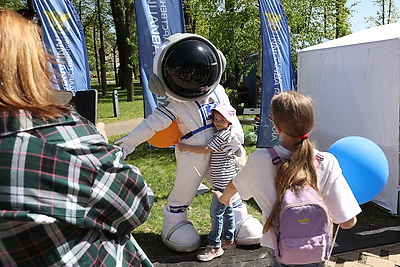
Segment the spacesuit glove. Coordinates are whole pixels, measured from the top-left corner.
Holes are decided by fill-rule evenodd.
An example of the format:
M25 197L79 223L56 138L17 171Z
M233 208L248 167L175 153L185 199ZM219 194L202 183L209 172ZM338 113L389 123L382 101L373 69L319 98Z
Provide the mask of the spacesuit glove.
M127 136L124 136L115 140L114 143L115 144L119 144L119 145L122 149L124 160L126 157L126 156L133 152L135 149L135 145L131 144L129 140L129 135L125 135Z

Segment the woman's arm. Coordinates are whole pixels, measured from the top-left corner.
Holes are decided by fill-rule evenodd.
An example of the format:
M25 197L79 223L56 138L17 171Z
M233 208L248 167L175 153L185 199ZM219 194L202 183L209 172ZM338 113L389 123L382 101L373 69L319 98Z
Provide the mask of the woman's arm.
M222 194L221 192L212 190L211 192L218 197L219 201L225 205L228 206L230 205L230 200L234 194L238 192L232 181L232 179L228 184L224 190L224 191Z
M210 153L213 151L210 147L206 146L188 145L189 144L179 143L174 144L176 145L179 150L184 152L186 151L195 153L206 154Z
M84 218L79 218L80 224L87 228L95 228L122 235L129 233L135 228L146 221L150 213L154 200L154 195L142 177L139 169L134 166L124 163L122 159L122 150L118 147L107 143L101 134L102 128L101 124L99 128L80 120L73 125L60 126L53 136L48 136L46 141L52 140L53 143L60 143L60 132L75 133L73 134L63 134L63 144L67 144L62 149L65 153L58 153L59 157L64 156L70 158L69 160L74 168L74 180L76 183L73 188L78 188L73 191L67 187L73 186L69 183L65 183L65 188L59 190L68 190L75 193L83 194L82 201L85 212ZM79 144L79 149L75 148L76 144ZM69 172L64 175L70 175Z
M339 226L343 229L349 229L353 227L354 227L357 222L357 217L354 217L349 220L339 224Z

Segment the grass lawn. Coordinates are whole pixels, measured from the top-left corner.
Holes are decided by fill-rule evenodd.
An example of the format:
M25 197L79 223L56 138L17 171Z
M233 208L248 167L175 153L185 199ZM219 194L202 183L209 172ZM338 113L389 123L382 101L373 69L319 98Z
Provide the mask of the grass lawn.
M157 260L171 253L161 242L160 234L162 226L162 209L167 203L168 196L172 189L175 176L175 158L173 149L150 149L146 143L138 146L134 152L127 157L126 162L136 166L141 170L143 177L152 189L155 195L155 203L149 218L144 224L134 230L134 235L138 242L150 258L152 260ZM111 85L109 88L109 95L104 97L99 93L98 117L100 122L107 123L135 118L143 118L143 98L140 85L135 83L134 102L126 102L126 93ZM188 212L188 218L193 224L198 231L202 239L202 244L206 245L206 237L210 229L209 206L211 199L211 193L207 193L202 195L196 196ZM357 227L362 227L383 224L389 222L400 222L399 217L395 217L378 207L372 203L367 203L362 205L363 212L358 217L358 223ZM112 98L112 90L118 90L120 117L114 117ZM256 204L252 201L246 201L250 214L261 220L261 214ZM257 148L253 145L245 147L248 153L250 154ZM111 143L120 136L109 137ZM100 89L94 85L93 88Z
M108 123L127 120L134 118L143 118L144 114L143 100L142 89L140 83L135 83L134 88L134 102L126 102L127 96L126 91L121 89L113 84L108 84L108 96L102 96L101 87L95 85L91 87L98 90L98 122ZM113 90L118 90L118 103L120 114L119 118L114 116L113 94Z
M162 209L167 203L167 199L172 189L175 176L175 158L173 149L150 149L146 143L138 146L134 152L127 157L126 162L137 166L141 171L144 178L155 194L155 202L149 219L142 225L134 230L134 235L138 242L152 260L161 259L172 252L162 244L160 235L162 227L162 222L163 216ZM206 237L210 229L209 208L211 201L212 193L204 193L206 194L196 196L188 211L188 218L197 230L202 239L202 243L206 245ZM250 214L261 220L261 214L257 206L253 201L248 201L247 204ZM250 154L255 148L255 146L245 147ZM112 137L110 143L116 138ZM202 181L208 186L208 182Z

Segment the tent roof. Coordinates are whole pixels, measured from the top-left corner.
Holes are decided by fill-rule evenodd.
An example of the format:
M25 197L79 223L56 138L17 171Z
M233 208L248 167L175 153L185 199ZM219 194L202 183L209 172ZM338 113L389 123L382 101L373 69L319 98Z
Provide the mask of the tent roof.
M372 42L385 41L383 40L400 39L400 22L397 23L387 24L385 25L374 27L360 31L354 33L349 35L326 42L309 47L302 50L299 52L335 47L353 45Z

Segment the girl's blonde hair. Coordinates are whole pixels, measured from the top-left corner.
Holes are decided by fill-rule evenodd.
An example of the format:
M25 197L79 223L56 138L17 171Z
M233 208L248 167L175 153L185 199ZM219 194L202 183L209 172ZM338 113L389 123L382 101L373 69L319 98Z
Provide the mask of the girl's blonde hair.
M267 232L275 223L275 218L278 212L284 194L287 189L291 189L295 191L308 184L318 192L317 177L314 161L314 146L309 140L306 134L312 130L315 122L312 99L300 93L293 91L285 91L273 97L271 101L271 108L274 124L297 142L294 150L290 159L281 166L277 173L275 180L277 195L277 199L273 206L272 210L264 226L263 233Z
M45 51L42 42L42 32L39 26L32 21L13 11L0 7L0 111L9 111L17 114L20 109L26 110L45 119L51 119L59 117L68 112L68 108L60 103L56 102L52 96L55 91L52 85L52 75L49 55Z

